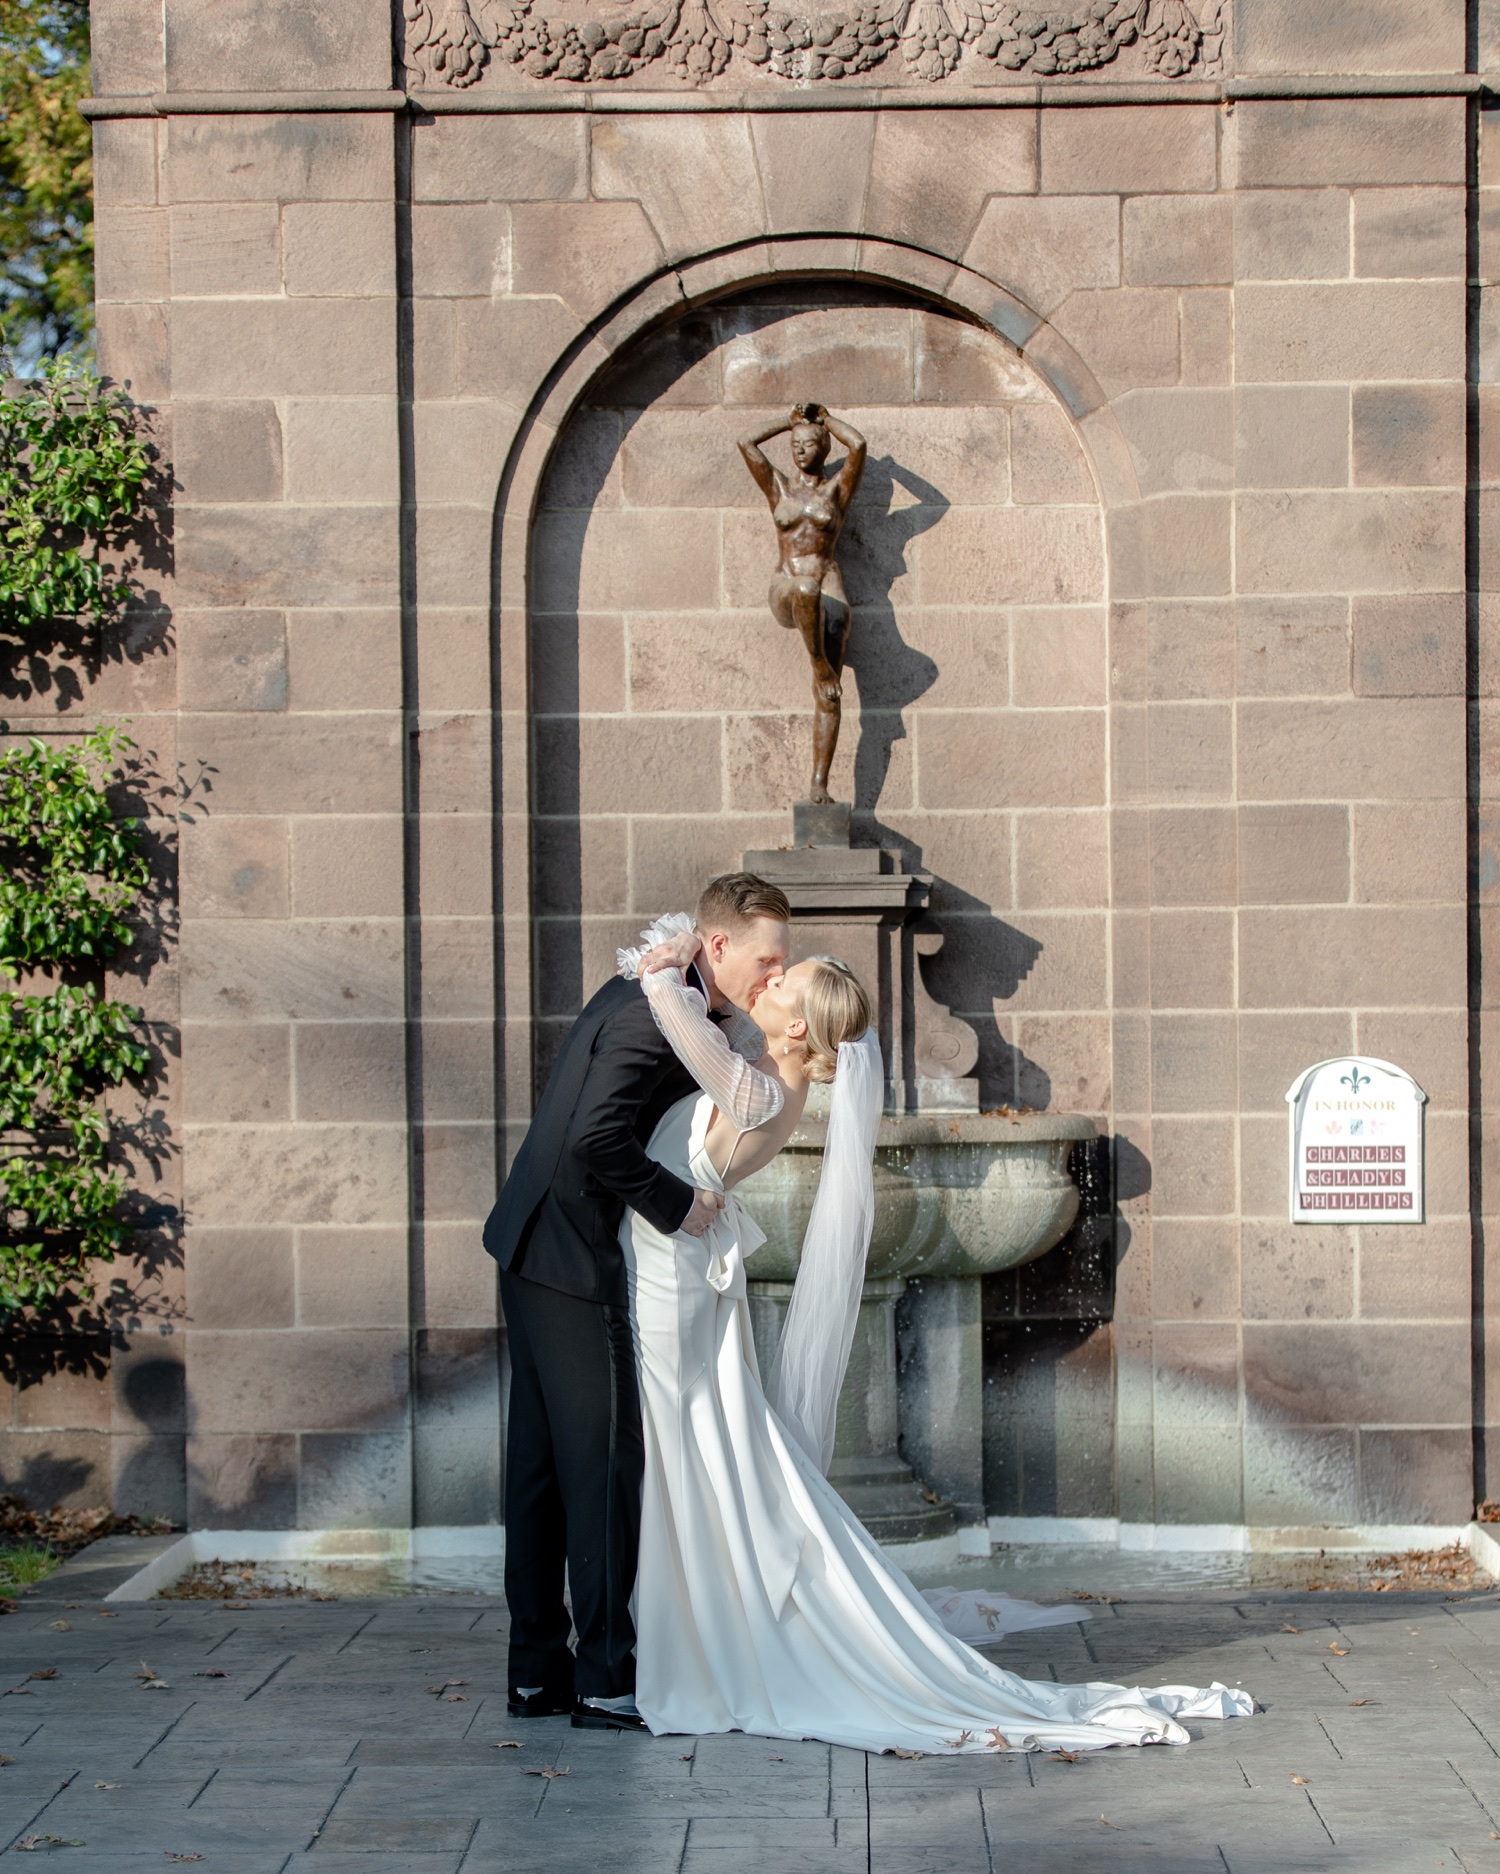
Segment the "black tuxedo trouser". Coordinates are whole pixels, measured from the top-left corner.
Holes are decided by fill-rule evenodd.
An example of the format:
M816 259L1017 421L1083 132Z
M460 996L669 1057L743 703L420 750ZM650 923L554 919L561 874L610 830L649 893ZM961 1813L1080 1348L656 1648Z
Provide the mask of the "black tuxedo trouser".
M510 1686L565 1686L571 1678L581 1696L618 1697L635 1691L635 1635L629 1604L635 1581L641 1512L643 1442L629 1306L584 1300L502 1271L500 1283L512 1358L505 1484L505 1588L511 1619L508 1678ZM568 1653L569 1613L564 1601L564 1563L577 1638L576 1659Z

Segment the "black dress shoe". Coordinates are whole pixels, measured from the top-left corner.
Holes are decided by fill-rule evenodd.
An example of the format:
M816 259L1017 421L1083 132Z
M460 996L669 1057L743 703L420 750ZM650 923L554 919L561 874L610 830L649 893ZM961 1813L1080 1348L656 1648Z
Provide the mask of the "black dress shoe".
M545 1687L525 1697L514 1688L508 1690L507 1707L509 1715L517 1717L538 1718L566 1715L573 1711L575 1703L571 1689Z
M640 1731L644 1732L649 1729L640 1714L612 1711L590 1703L579 1697L572 1706L571 1724L574 1728Z

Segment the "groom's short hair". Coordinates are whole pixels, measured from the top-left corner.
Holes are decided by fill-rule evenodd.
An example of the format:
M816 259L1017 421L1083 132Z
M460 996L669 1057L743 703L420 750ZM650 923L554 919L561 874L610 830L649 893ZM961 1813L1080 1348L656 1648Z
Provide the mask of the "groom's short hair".
M790 923L791 907L785 893L778 887L747 871L720 875L710 881L700 896L696 916L699 929L737 931L763 917Z

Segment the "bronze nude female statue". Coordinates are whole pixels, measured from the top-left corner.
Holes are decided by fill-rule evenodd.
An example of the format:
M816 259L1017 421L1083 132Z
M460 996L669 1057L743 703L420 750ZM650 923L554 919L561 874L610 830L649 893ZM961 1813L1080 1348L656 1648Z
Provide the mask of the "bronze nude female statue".
M778 624L800 631L812 663L815 713L811 801L829 803L828 781L841 723L841 679L853 621L836 551L852 499L860 483L866 456L866 440L851 426L834 418L818 403L796 405L788 418L740 439L739 448L770 509L778 533L779 563L769 588L769 606ZM791 475L784 475L764 454L759 445L784 431L790 431ZM822 474L833 437L848 451L839 471L825 480Z

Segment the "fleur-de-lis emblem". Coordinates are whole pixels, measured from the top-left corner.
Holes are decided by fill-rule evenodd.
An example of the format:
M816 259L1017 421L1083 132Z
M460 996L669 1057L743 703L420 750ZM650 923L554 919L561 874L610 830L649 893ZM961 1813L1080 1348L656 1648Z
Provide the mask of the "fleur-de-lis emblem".
M1357 1065L1351 1063L1351 1072L1340 1077L1340 1083L1349 1088L1351 1094L1357 1096L1362 1088L1370 1084L1370 1076L1361 1074Z

